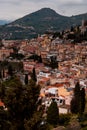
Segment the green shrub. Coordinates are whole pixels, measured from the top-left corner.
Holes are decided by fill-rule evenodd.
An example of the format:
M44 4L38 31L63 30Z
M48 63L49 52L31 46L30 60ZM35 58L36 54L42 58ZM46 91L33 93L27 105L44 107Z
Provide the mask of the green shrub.
M69 114L60 114L59 117L59 124L62 125L67 125L70 121L71 115Z

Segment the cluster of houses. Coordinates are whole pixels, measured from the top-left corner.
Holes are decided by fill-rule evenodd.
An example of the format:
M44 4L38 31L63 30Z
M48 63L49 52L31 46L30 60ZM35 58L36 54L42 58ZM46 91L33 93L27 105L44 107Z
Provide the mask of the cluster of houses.
M87 90L87 45L87 41L82 42L80 43L72 44L70 40L67 40L61 39L58 37L54 39L52 39L52 35L50 34L46 34L42 35L37 37L37 38L29 40L4 40L2 41L3 45L0 49L0 60L9 59L11 53L14 53L14 49L12 48L17 48L19 54L22 54L26 57L20 61L23 62L23 68L24 72L30 73L34 67L36 72L37 78L37 84L40 84L41 86L40 97L42 100L42 105L45 105L46 110L47 109L52 101L53 100L55 100L56 101L59 108L59 112L62 113L66 113L70 112L70 103L73 96L73 90L75 86L76 82L78 82L79 80L80 85L85 88L86 92ZM56 69L52 69L52 68L45 65L45 63L50 62L50 59L52 56L57 58L56 59L58 64L58 66ZM28 59L28 57L32 55L35 54L42 57L42 63L38 63L37 61L31 60ZM16 61L13 59L11 60L14 62ZM16 60L17 63L18 60Z

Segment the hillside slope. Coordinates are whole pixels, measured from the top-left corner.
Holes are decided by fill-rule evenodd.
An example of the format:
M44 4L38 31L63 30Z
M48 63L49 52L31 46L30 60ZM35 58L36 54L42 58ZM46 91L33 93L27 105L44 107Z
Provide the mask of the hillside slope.
M37 36L38 34L42 34L47 31L58 31L63 30L70 27L71 26L81 24L82 19L87 19L87 13L85 14L83 14L75 16L69 17L63 16L57 13L53 10L49 8L43 8L35 12L25 16L9 24L5 25L1 27L0 28L0 37L6 39L22 39L31 38Z

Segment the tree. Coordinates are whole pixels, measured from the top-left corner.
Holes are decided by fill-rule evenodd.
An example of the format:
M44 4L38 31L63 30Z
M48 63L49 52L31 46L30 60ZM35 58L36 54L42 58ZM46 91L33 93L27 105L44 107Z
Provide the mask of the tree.
M25 74L25 80L24 81L27 86L28 83L28 74Z
M74 113L80 113L81 111L81 98L80 85L78 81L76 85L75 84L74 92L74 96L71 101L71 112Z
M42 59L41 55L39 56L36 54L31 55L28 59L33 59L35 61L39 61L37 62L42 63Z
M58 64L56 56L51 56L51 60L50 65L52 69L58 68Z
M38 57L38 61L41 63L42 63L42 59L41 55Z
M2 79L2 71L0 69L0 79Z
M68 112L68 114L60 114L59 117L59 125L64 125L62 126L67 125L70 123L71 116Z
M78 101L74 96L71 101L70 109L72 113L77 114L79 110L78 103Z
M3 67L2 73L2 77L5 78L5 69Z
M22 60L24 57L24 55L23 54L14 52L15 53L11 53L10 56L11 57L14 59Z
M81 113L83 113L85 109L85 102L86 104L85 95L85 89L83 87L81 90Z
M11 66L12 70L19 72L19 71L23 71L23 63L21 62L9 62L8 66L10 66ZM7 67L9 68L11 67Z
M35 68L33 68L33 73L32 71L31 77L33 81L37 82L37 78Z
M3 45L2 40L0 37L0 49Z
M74 27L72 25L70 31L73 32L74 31Z
M79 82L77 82L74 89L74 96L77 98L81 97L80 96L80 86Z
M1 106L0 108L0 130L9 130L10 124L10 122L8 120L8 115L7 111L5 111Z
M71 101L71 112L74 113L79 113L80 115L84 112L85 108L85 89L84 88L80 89L80 85L78 81L77 83L74 90L74 96L72 100Z
M4 86L4 92L5 93L1 93L3 92L3 91L0 90L0 95L1 98L8 110L8 114L9 116L8 120L10 123L10 129L15 130L26 130L26 127L29 130L30 130L29 128L31 125L32 127L32 129L31 130L34 130L35 126L40 122L42 115L41 111L38 108L38 99L40 90L40 86L36 85L35 82L34 83L31 79L28 85L22 85L22 84L19 79L20 78L14 77L10 79L9 80L2 83L2 86ZM28 126L28 121L29 123L30 126ZM0 87L0 89L2 89L3 87ZM3 96L1 95L1 94L3 94ZM39 114L39 118L38 116Z
M54 100L49 107L47 113L47 121L48 123L53 125L54 126L58 124L59 118L59 110L56 102Z
M40 127L39 126L42 119L41 120L42 117L41 116L42 112L35 112L32 117L31 119L27 120L25 120L25 124L24 127L25 125L25 130L42 130L38 128Z
M12 78L13 74L13 69L11 65L9 65L8 68L8 73Z

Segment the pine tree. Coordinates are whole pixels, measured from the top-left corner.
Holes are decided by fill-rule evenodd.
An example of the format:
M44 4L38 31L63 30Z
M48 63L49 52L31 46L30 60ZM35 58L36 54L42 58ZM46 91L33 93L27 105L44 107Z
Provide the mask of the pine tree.
M0 87L0 89L2 89L4 87L5 89L4 88L4 93L2 93L2 90L0 92L0 98L1 96L4 103L8 110L7 109L8 115L7 123L8 121L10 124L9 129L12 130L35 130L35 127L37 130L37 127L41 120L42 116L42 111L41 111L37 108L39 107L38 104L38 99L40 92L40 86L36 85L34 81L30 80L29 84L27 85L22 85L22 84L19 79L20 78L14 77L10 79L8 83L8 81L4 81L6 82L2 83L3 87ZM6 128L4 123L3 129L4 130L5 130L4 128ZM2 97L1 94L3 94L4 95ZM2 118L1 121L3 121Z
M54 126L58 124L59 118L59 110L56 102L54 100L49 107L47 113L47 121L48 123L53 125Z

